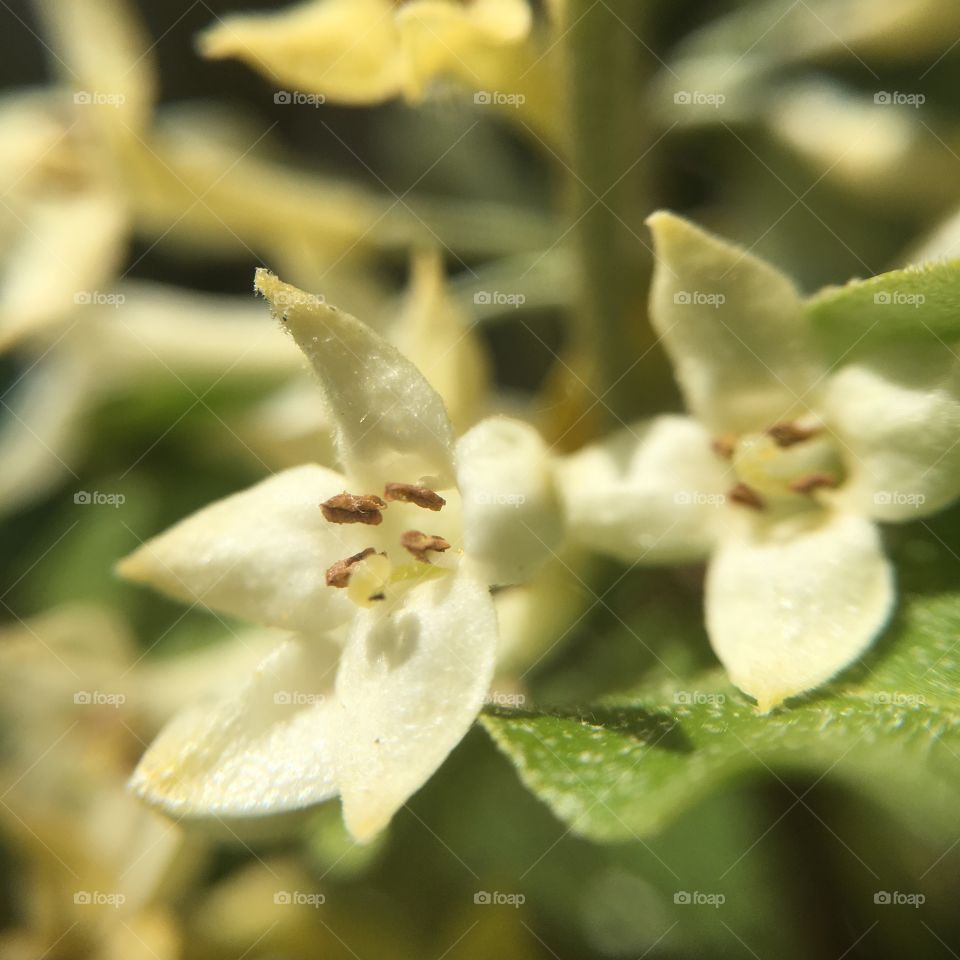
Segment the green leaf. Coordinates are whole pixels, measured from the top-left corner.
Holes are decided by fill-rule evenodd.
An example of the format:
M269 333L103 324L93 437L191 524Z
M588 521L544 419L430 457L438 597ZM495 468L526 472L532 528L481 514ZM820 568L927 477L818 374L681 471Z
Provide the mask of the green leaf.
M876 651L864 664L827 689L768 716L757 716L751 703L715 671L692 683L671 683L634 695L618 696L586 711L540 714L494 710L482 720L501 750L514 762L524 783L577 833L599 840L628 840L657 833L722 784L742 775L798 771L841 778L901 813L914 809L920 830L939 830L952 816L960 783L960 653L955 649L960 630L960 593L950 593L904 600L897 619Z
M854 348L892 339L921 339L950 342L960 339L960 261L939 262L892 271L866 280L854 280L841 287L827 287L806 302L807 316L832 356L842 358Z

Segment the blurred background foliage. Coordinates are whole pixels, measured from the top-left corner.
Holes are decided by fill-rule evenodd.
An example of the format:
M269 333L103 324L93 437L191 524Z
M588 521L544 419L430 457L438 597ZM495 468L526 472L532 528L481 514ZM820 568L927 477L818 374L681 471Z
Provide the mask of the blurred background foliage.
M64 821L5 799L0 840L0 955L7 957L518 957L847 957L954 956L959 943L957 816L932 834L845 784L801 771L724 783L657 836L604 845L576 837L528 792L482 730L475 730L371 850L351 847L334 803L258 833L190 834L171 875L136 915L70 912L81 861L97 860L96 884L111 883L96 855L79 852L88 814L110 804L73 796L69 785L108 768L116 791L165 711L146 696L89 717L65 707L51 720L44 666L24 654L1 682L5 798L15 797L41 755L56 774L43 796L64 794ZM638 88L619 90L645 152L629 175L641 202L622 216L642 235L641 218L659 206L681 211L778 264L808 291L903 264L917 252L951 253L949 220L960 204L960 21L949 3L683 2L642 4L635 17ZM194 37L221 14L269 8L268 0L137 1L135 6L155 44L161 114L170 121L210 102L264 158L436 210L439 223L466 201L491 205L494 240L452 246L445 258L453 292L469 311L479 277L509 278L517 260L551 250L524 309L486 316L478 328L509 401L571 446L564 404L578 402L556 359L568 341L572 283L563 245L568 169L527 130L448 91L418 106L278 108L272 84L240 62L199 58ZM23 643L21 620L60 658L72 650L90 670L78 623L104 641L94 658L101 676L127 677L130 663L150 669L211 647L240 627L123 584L112 575L113 564L138 543L191 511L264 476L266 465L239 436L239 424L290 375L278 369L234 378L226 361L218 371L182 376L161 366L86 408L68 470L2 517L0 584L10 650ZM664 663L686 676L713 663L701 623L699 570L621 572L597 571L615 584L518 683L531 703L569 707L656 677ZM250 299L253 270L272 255L253 234L214 250L135 233L124 256L124 278ZM890 534L904 583L956 587L960 509ZM7 92L52 81L41 22L30 4L9 0L0 11L0 84ZM395 243L359 270L360 291L340 306L355 312L401 293L410 251ZM679 407L665 360L652 348L634 371L644 414ZM5 407L38 357L21 344L0 357ZM729 91L723 109L684 110L673 101L676 90L719 90ZM877 91L923 92L923 109L872 110ZM877 889L926 893L924 908L875 906ZM276 905L277 889L323 892L322 907ZM723 909L674 903L683 890L725 894ZM123 506L78 507L77 490L123 494ZM474 905L478 890L524 895L523 906ZM87 838L96 850L119 838L122 825L107 818ZM651 264L639 242L632 267L642 282ZM636 307L637 343L648 342L641 300Z

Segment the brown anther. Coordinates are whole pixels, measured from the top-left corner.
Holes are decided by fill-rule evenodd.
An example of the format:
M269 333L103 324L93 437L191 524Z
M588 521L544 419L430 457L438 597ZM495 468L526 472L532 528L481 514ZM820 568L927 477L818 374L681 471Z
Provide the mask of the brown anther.
M384 498L388 501L398 501L412 503L420 507L436 511L440 511L447 501L433 491L426 487L403 483L389 483L385 485Z
M728 499L738 504L749 507L756 510L761 510L765 509L765 502L761 496L752 488L744 483L740 482L733 486L729 491L727 495Z
M362 551L345 559L337 561L326 570L326 584L333 587L347 588L353 567L369 556L376 552L372 546Z
M344 492L330 498L321 505L321 509L326 520L333 523L362 523L370 525L379 525L382 521L381 509L387 505L380 497L373 495L354 495Z
M766 432L780 447L785 448L809 439L819 431L815 428L802 427L795 423L788 422L776 424L768 428Z
M732 459L735 450L737 439L735 435L731 434L724 434L713 439L711 444L714 452L722 458L728 460Z
M427 553L429 551L443 552L450 548L450 543L440 536L428 535L416 530L411 530L404 533L401 537L401 545L418 560L425 563L431 563Z
M814 473L798 478L790 482L789 486L792 491L799 494L809 494L818 489L827 488L832 488L837 486L837 480L833 475L825 473Z
M370 601L382 601L386 599L385 593L382 592L371 595L368 599Z

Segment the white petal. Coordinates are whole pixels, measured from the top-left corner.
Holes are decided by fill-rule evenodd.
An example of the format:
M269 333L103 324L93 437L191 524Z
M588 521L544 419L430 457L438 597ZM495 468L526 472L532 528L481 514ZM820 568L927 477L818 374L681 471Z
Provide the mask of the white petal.
M339 705L334 760L347 826L358 839L367 840L384 827L403 804L427 780L466 733L480 709L493 673L496 642L496 616L487 588L466 573L418 584L393 610L364 610L354 623L343 655L336 686Z
M823 411L825 419L839 437L849 473L848 483L838 492L839 504L882 521L907 521L936 512L960 495L960 355L944 344L900 344L882 349L839 370L828 382Z
M335 706L334 683L339 647L320 637L289 639L262 662L249 682L235 697L184 711L165 728L143 756L130 782L133 789L149 802L179 816L252 816L300 808L336 795L330 753L330 732Z
M651 320L672 359L690 411L714 431L737 433L760 429L806 412L814 398L806 394L821 372L803 318L800 298L791 281L773 266L671 214L659 211L648 219L656 244L656 260L650 303Z
M117 196L109 192L89 190L68 199L39 201L32 206L16 244L7 254L0 277L0 350L23 337L42 332L43 328L59 321L80 320L94 297L108 290L112 275L122 257L126 240L126 215Z
M319 504L345 489L344 477L318 465L304 465L275 475L246 490L209 505L147 542L119 564L118 571L124 577L148 584L181 600L200 603L214 610L264 625L313 633L333 627L351 617L354 608L341 590L326 585L325 572L333 564L373 544L372 527L362 524L333 524L324 519Z
M565 459L557 470L570 538L583 546L631 562L650 564L687 562L705 559L730 519L731 506L725 503L725 492L735 483L729 465L712 449L710 436L700 423L688 417L668 415L634 425Z
M251 628L231 634L216 643L169 656L146 658L137 665L137 711L157 730L178 713L199 703L233 696L254 672L258 665L287 639L287 632L269 629Z
M457 445L458 479L463 505L465 551L480 577L493 584L507 584L526 579L551 557L560 544L563 531L562 513L553 478L553 461L549 449L534 428L520 421L504 417L494 417L482 421L461 438Z
M867 649L889 618L895 598L892 567L884 556L877 528L865 518L839 513L814 512L774 527L757 522L752 535L726 541L712 558L708 572L706 602L708 630L713 647L736 686L757 700L760 711L767 712L787 698L818 687L854 661Z
M341 459L349 478L374 488L388 482L415 482L428 478L438 490L453 484L453 431L441 399L412 363L364 323L324 303L322 298L304 293L262 269L257 272L256 285L311 362L319 378L337 429Z

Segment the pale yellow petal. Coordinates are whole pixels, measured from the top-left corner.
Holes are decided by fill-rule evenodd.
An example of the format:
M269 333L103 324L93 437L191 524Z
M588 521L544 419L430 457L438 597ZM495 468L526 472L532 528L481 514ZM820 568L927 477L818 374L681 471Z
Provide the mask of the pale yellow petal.
M339 102L359 104L379 102L397 95L400 89L402 70L401 51L393 4L388 0L309 0L274 13L230 16L201 35L200 46L204 55L213 58L237 57L265 75L275 86L291 88L285 93L310 92L325 95Z
M480 709L493 673L497 633L496 616L487 588L463 572L418 584L395 608L363 611L354 622L343 655L335 689L340 704L333 743L336 778L342 797L346 825L358 840L368 840L385 827L399 808L422 786L466 733Z
M735 481L729 465L712 448L710 435L699 422L687 417L665 415L627 428L562 460L558 468L558 480L564 502L571 541L630 563L658 564L704 560L730 523L732 506L726 502L726 493Z
M893 569L884 555L878 531L870 520L851 515L818 511L773 527L759 522L748 535L726 539L709 563L706 598L707 627L714 650L726 668L733 683L756 700L761 713L769 711L787 698L817 688L862 655L885 625L895 601Z
M326 521L319 504L346 489L344 477L318 465L305 465L279 473L246 490L209 505L144 544L118 565L118 572L126 578L148 584L182 601L202 604L210 609L266 626L314 632L331 628L351 617L354 609L342 591L326 585L325 574L330 565L369 547L370 528L363 524L337 524Z
M301 291L262 269L257 271L256 288L268 299L278 319L293 336L317 373L336 430L341 461L351 480L370 487L369 493L388 482L416 483L429 477L431 486L441 489L453 486L453 430L440 397L411 362L364 323L326 303L322 297Z
M331 760L331 728L338 710L333 691L339 647L317 636L289 639L259 665L252 678L235 696L190 708L174 719L147 750L131 779L131 786L144 800L178 816L246 817L295 809L327 799L336 793Z
M812 337L805 324L800 297L791 281L782 273L747 251L709 234L680 217L661 210L648 219L656 244L656 260L650 302L651 320L671 358L690 411L715 432L742 432L762 429L805 412L815 401L813 388L821 372Z

